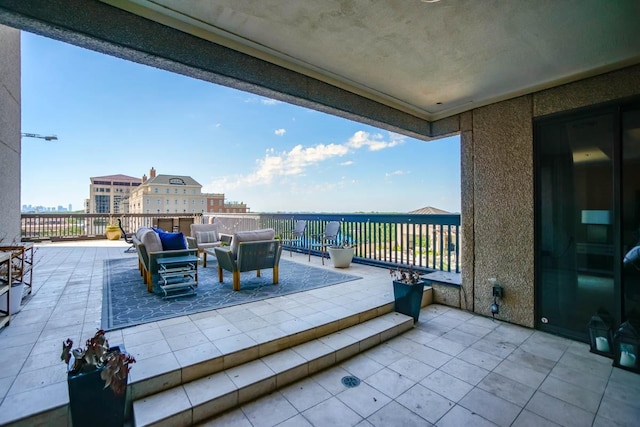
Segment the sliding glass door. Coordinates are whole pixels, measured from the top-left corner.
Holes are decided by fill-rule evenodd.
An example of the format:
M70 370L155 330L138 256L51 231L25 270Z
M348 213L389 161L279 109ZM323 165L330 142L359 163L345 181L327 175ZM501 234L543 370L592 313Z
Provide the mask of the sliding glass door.
M623 266L624 256L640 241L640 109L612 107L537 121L535 128L536 198L536 324L538 328L577 339L586 339L588 323L592 315L599 312L608 314L618 323L633 311L640 313L640 257L636 270L635 265Z
M622 113L622 148L621 152L622 162L621 200L622 204L621 211L622 241L623 267L622 272L623 310L627 319L634 321L636 325L640 325L640 109L632 109Z

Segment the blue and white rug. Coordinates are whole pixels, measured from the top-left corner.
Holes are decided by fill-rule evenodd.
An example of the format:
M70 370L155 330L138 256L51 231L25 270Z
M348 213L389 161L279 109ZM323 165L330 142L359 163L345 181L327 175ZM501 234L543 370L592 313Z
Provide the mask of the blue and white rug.
M273 273L271 269L261 271L261 277L256 277L256 271L241 273L240 291L233 291L231 273L225 271L222 284L218 280L216 259L209 259L207 268L198 267L198 285L196 295L165 299L158 295L148 292L137 267L137 258L130 257L105 261L104 270L102 323L101 327L106 330L118 329L156 321L245 303L304 291L354 280L360 277L329 269L325 269L281 259L279 266L279 285L273 285Z

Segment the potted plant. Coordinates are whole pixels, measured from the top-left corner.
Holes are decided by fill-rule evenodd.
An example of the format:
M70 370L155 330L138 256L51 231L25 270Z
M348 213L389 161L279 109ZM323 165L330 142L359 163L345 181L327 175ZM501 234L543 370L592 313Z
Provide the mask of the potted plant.
M424 282L420 277L420 273L411 268L407 269L401 269L400 268L390 270L390 274L392 278L394 293L395 311L413 317L415 324L418 320L421 308L424 288Z
M121 237L121 231L118 225L113 223L114 222L111 222L106 225L105 230L105 235L108 240L119 240Z
M331 259L335 268L345 268L349 267L354 255L355 251L355 244L351 243L344 243L337 245L332 245L327 247L327 250Z
M63 344L61 359L67 364L68 377L69 401L73 426L79 426L89 425L96 426L121 426L124 422L127 383L130 364L135 363L135 358L127 354L119 347L109 347L104 330L98 330L94 336L87 340L85 348L72 349L74 341L67 339Z

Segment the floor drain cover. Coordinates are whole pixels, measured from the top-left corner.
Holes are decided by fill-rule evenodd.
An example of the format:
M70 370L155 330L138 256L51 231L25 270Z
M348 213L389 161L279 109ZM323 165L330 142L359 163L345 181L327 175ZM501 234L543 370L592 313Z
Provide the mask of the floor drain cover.
M349 388L353 388L358 386L359 384L360 386L360 379L354 376L346 376L341 379L342 384L347 387Z

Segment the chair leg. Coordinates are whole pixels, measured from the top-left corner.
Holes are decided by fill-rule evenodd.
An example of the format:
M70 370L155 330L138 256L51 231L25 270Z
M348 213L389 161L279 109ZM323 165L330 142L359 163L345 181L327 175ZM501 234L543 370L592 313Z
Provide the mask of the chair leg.
M236 271L233 272L233 287L234 291L239 291L240 289L240 272L236 270Z
M273 269L273 284L278 284L279 282L279 268L276 264Z
M256 277L261 277L261 273L260 269L257 269L256 272Z
M218 267L218 272L219 282L222 283L223 281L223 271L221 267Z
M203 256L203 268L206 268L207 260L207 252L204 251L202 252Z

